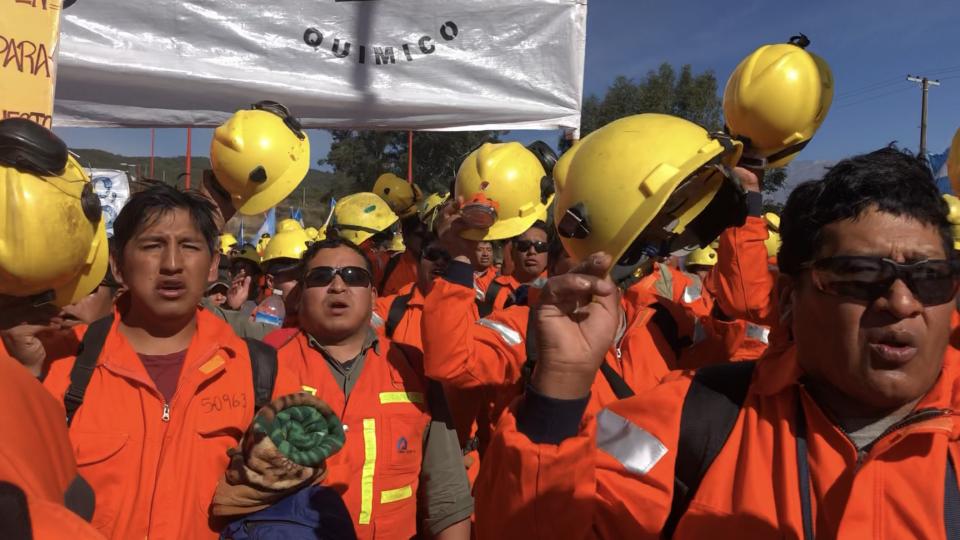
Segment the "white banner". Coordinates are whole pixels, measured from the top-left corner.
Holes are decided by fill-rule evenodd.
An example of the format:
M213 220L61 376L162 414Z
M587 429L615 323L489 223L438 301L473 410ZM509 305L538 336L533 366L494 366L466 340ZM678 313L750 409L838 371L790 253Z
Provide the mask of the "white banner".
M54 119L57 126L217 126L236 110L266 98L286 104L307 128L328 128L446 130L579 128L583 79L587 0L234 0L80 0L63 14Z
M113 237L113 223L119 213L130 197L129 179L125 171L102 169L87 169L96 193L100 199L107 230L108 237Z

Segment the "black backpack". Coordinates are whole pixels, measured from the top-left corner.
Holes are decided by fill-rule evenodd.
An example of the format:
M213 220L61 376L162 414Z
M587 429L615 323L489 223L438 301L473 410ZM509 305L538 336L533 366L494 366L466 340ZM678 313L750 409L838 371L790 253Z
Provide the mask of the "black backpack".
M70 383L64 396L67 426L70 426L76 412L82 404L87 387L91 379L96 363L113 323L113 314L90 324L83 338L73 367L70 374ZM278 368L277 351L272 347L256 339L244 338L247 344L252 368L256 412L271 401Z

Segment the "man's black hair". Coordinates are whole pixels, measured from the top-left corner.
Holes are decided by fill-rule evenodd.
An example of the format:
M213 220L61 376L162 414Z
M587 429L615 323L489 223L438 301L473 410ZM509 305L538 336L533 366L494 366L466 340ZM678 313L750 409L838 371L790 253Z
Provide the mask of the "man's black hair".
M947 219L948 208L936 186L927 161L892 146L843 160L828 170L822 180L805 182L796 187L789 197L782 213L780 230L782 246L778 255L778 264L782 273L797 276L803 264L813 261L821 245L823 228L829 224L848 219L854 220L871 208L897 216L910 218L939 230L948 258L953 258L953 242L949 223Z
M353 250L363 259L366 270L372 274L372 264L370 260L363 250L353 243L345 239L338 237L331 237L324 240L313 243L308 248L303 254L301 260L302 273L305 275L309 264L320 251L346 247Z
M173 187L165 184L158 184L131 196L114 221L113 252L117 260L122 260L122 255L126 245L138 232L151 225L168 213L177 209L187 210L194 225L203 236L211 256L216 252L219 231L214 219L215 208L212 202L198 193L190 191L180 191Z

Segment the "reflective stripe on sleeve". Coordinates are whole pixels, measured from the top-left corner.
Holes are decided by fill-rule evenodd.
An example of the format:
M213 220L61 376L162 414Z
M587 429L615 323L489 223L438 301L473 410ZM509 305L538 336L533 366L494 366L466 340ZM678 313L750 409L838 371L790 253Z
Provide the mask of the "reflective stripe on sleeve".
M507 344L511 346L516 346L522 344L523 342L519 333L507 326L501 323L484 318L477 321L480 325L494 330L498 333L502 340Z
M770 329L764 326L754 324L748 322L746 329L746 337L759 341L764 344L769 344L769 337Z
M605 408L597 415L597 423L596 440L598 448L616 459L627 470L639 475L645 475L668 451L661 441L651 434L628 420Z

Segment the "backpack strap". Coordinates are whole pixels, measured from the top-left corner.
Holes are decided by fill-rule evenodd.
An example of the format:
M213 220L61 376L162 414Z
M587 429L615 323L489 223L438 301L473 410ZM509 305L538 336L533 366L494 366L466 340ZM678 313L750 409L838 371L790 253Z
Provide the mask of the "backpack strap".
M946 538L950 540L960 540L960 490L953 460L948 452L945 480L944 503L944 521Z
M599 369L619 401L636 395L632 389L619 373L614 370L605 359Z
M750 384L755 366L755 362L738 362L703 367L696 371L682 406L677 454L675 467L674 490L671 509L661 533L662 538L671 538L681 518L686 511L698 488L703 477L726 442L738 418Z
M247 345L252 369L253 386L255 397L255 414L264 406L271 402L278 370L278 363L277 350L270 346L258 340L250 338L243 338Z
M480 318L485 318L491 314L497 297L500 291L503 287L503 284L493 281L489 286L483 300L477 302L477 305Z
M70 382L63 399L66 415L66 421L68 428L72 423L75 414L83 402L85 393L90 381L98 359L103 348L108 334L113 324L113 315L112 314L90 324L84 335L70 375Z
M378 292L382 293L383 292L390 277L397 266L400 258L403 254L397 254L390 257L387 262L385 266L383 275L379 284Z
M390 306L387 319L385 323L385 333L387 337L392 339L392 337L400 321L405 313L410 300L413 294L408 294L395 297Z
M689 347L693 344L689 337L680 337L679 328L676 321L668 308L658 302L649 306L655 311L650 320L658 328L672 350L678 360L682 350Z

